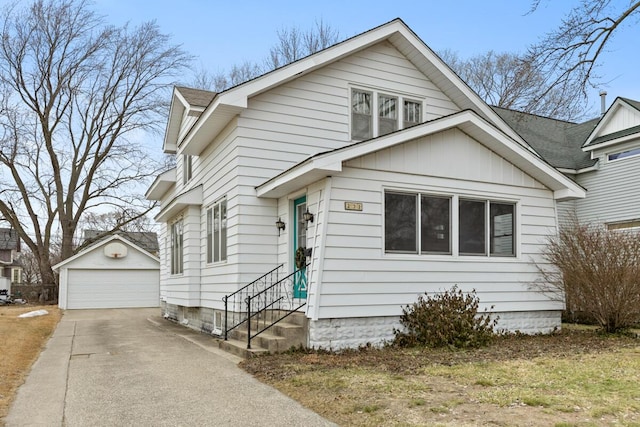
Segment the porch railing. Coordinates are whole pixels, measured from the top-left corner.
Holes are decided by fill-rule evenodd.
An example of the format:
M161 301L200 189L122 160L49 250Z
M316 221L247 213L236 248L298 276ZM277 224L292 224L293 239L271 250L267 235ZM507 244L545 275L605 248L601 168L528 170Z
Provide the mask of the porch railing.
M284 263L280 265L233 293L223 297L225 310L224 325L224 339L228 340L228 333L240 326L247 321L246 300L250 295L254 295L263 290L278 282L280 277L284 276Z
M237 291L223 298L225 305L225 326L224 339L228 340L228 333L246 323L247 327L247 348L251 349L251 340L274 325L306 305L306 297L296 296L294 292L294 282L306 274L306 266L283 277L284 273L284 266L280 265L264 275Z
M247 349L251 349L251 340L301 308L306 305L306 295L304 298L295 296L294 285L295 280L302 275L306 275L306 265L304 268L297 270L265 289L247 298L247 317L249 321L247 323ZM256 332L252 334L252 324L255 319Z

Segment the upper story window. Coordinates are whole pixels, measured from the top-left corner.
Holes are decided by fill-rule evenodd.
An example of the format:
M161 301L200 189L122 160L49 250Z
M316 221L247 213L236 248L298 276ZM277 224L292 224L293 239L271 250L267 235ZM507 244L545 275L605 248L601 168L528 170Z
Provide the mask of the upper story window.
M372 113L372 93L358 90L353 90L352 97L352 139L368 139L372 138L372 130L373 126Z
M408 100L404 100L403 113L403 121L404 119L403 127L406 128L413 126L422 122L422 103L415 101Z
M173 275L183 273L183 250L184 246L183 231L183 220L178 220L170 225L170 241L171 273Z
M640 148L636 148L630 150L614 153L608 154L608 159L609 161L622 159L636 156L640 155Z
M183 184L185 184L192 178L193 172L193 156L189 155L183 155Z
M378 95L378 127L379 131L377 135L381 136L396 131L398 128L397 98L385 95Z
M452 237L457 234L459 255L477 255L505 257L515 256L515 204L484 200L458 199L457 208L458 224L452 225L454 197L403 192L386 191L385 196L385 253L453 254Z
M357 89L352 89L351 98L351 139L358 140L364 140L388 134L402 128L406 128L421 123L423 115L422 102L397 95Z
M207 210L207 263L225 261L227 258L227 208L226 199L222 199L216 203Z

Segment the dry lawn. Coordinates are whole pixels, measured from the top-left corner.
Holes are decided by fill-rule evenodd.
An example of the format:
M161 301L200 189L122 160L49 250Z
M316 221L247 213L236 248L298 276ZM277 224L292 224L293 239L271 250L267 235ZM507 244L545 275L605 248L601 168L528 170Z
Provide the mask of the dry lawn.
M566 328L563 332L548 336L515 336L501 338L488 348L466 351L385 348L380 350L368 349L337 354L301 351L255 358L242 363L243 367L261 380L277 388L318 413L342 426L558 426L596 426L609 425L640 426L640 339L630 336L604 336L592 330Z
M17 388L22 384L26 375L61 318L61 311L55 306L21 306L0 306L0 426L7 414ZM20 314L40 309L48 310L48 315L29 318L17 318Z

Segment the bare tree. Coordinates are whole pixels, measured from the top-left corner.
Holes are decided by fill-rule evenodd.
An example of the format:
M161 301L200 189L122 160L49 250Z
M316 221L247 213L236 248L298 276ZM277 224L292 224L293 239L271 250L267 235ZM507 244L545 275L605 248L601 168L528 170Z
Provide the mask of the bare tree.
M315 26L307 31L303 31L298 27L283 28L277 32L278 43L270 49L270 53L265 62L266 68L270 70L286 65L304 57L317 52L337 43L340 39L340 33L321 19L315 21Z
M546 96L540 98L540 93L545 91L547 83L542 74L531 61L524 57L511 53L498 53L491 51L473 57L466 60L462 59L455 53L447 50L440 53L441 58L486 102L491 105L554 118L568 120L575 120L582 117L584 113L582 98L572 93L566 93L558 88L547 92Z
M23 10L14 6L4 9L0 45L0 90L3 113L0 119L0 212L10 223L38 260L41 278L44 283L55 283L51 258L54 242L59 235L61 260L74 254L73 240L78 224L86 213L98 208L127 206L131 216L144 215L151 208L142 195L147 180L157 172L160 163L150 159L145 149L144 132L162 125L166 111L168 80L191 59L179 48L169 45L168 36L161 34L154 22L145 23L136 28L107 26L89 7L86 0L38 0Z
M635 325L640 319L640 239L638 233L631 230L607 230L602 224L582 224L574 219L559 229L558 236L551 236L543 254L545 262L538 265L541 280L533 286L557 300L566 302L567 311L572 314L581 313L590 316L607 332L615 332Z
M534 64L541 72L547 83L544 91L538 95L542 98L552 91L560 90L567 92L575 91L586 100L588 87L595 87L601 77L593 73L612 41L613 35L623 30L624 24L635 24L631 18L640 14L640 1L621 2L608 0L581 0L565 17L558 29L546 35L541 41L530 48L526 59ZM539 7L541 0L535 0L532 4L532 13Z
M333 45L340 41L340 33L321 19L315 21L315 26L307 31L303 31L298 27L283 28L277 31L278 40L262 63L247 61L241 64L232 66L228 73L219 71L214 73L200 68L195 71L195 77L188 85L196 88L220 92L228 88L245 82L265 73L288 64Z

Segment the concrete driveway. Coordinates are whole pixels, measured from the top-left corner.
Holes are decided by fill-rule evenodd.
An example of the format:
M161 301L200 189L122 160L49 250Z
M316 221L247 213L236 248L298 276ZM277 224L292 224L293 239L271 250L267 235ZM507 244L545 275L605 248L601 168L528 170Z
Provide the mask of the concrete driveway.
M68 310L21 388L6 420L6 426L126 426L323 426L334 425L274 389L259 382L236 366L238 359L217 349L210 338L159 318L159 309L118 309L114 310Z

